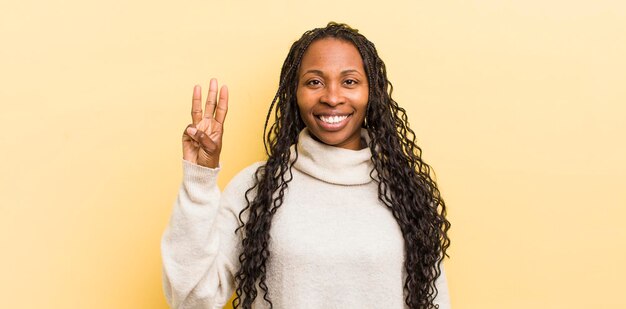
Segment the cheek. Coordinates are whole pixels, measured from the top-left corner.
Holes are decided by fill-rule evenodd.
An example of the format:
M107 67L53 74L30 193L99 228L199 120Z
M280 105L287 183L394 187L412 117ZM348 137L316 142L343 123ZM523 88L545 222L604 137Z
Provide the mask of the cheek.
M296 102L298 106L298 108L300 112L304 117L308 116L309 113L310 115L310 111L314 104L310 95L307 95L306 91L302 91L298 90L296 94Z
M298 114L299 112L298 118L306 124L308 125L312 120L313 122L312 117L313 118L310 112L310 109L307 108L306 104L302 104L302 100L299 99L301 98L297 98L297 102Z
M365 91L357 94L352 98L352 102L354 102L354 106L357 111L364 114L366 111L368 103L368 98L369 96L367 91Z
M366 92L362 95L357 102L358 102L355 107L357 111L358 123L363 124L365 118L366 118L368 102L368 93Z
M300 102L302 97L302 89L301 87L297 87L296 92L296 98L297 102Z
M356 104L360 103L362 104L367 102L368 101L369 93L369 87L365 86L367 87L360 87L357 91L351 92L350 97L352 101Z
M299 105L298 108L299 113L299 117L303 122L307 123L311 122L312 117L310 112L305 108Z

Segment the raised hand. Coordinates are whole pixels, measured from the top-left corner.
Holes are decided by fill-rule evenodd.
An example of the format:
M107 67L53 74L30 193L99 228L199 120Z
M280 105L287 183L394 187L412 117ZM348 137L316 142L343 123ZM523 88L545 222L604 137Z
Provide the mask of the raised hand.
M205 105L204 113L203 114L201 103L202 97L200 85L195 86L193 91L191 112L192 124L188 125L184 132L182 137L183 155L183 159L199 165L211 168L216 168L219 164L219 156L221 151L224 121L228 110L228 89L226 85L222 86L219 92L219 101L217 101L218 95L218 85L217 80L213 78L210 82L208 94Z

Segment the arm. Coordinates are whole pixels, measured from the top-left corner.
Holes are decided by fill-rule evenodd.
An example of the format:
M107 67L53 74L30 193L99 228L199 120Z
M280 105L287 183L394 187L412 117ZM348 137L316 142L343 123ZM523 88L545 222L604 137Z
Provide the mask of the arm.
M221 195L216 182L219 168L206 168L183 160L183 179L169 224L162 238L161 246L163 263L163 287L169 305L173 308L222 308L230 298L234 289L234 275L238 268L236 255L239 239L233 233L237 225L226 201Z
M169 224L162 238L163 280L164 291L169 305L174 308L220 308L228 301L233 289L233 274L237 266L232 262L239 259L235 258L237 240L233 232L238 223L229 214L229 208L226 199L222 197L216 183L223 135L223 126L228 107L228 88L222 85L218 99L217 80L211 79L204 112L201 105L201 88L198 84L193 89L191 112L192 123L188 125L182 136L183 156L183 179Z
M245 193L254 183L254 173L265 162L257 162L244 169L231 180L221 194L215 181L220 168L208 168L196 165L187 161L183 161L184 176L169 224L162 238L163 276L163 286L168 303L173 308L222 308L230 298L234 290L234 276L240 267L239 256L242 250L241 243L243 236L243 229L235 233L240 224L239 214L247 204ZM246 221L249 214L243 213L242 220Z

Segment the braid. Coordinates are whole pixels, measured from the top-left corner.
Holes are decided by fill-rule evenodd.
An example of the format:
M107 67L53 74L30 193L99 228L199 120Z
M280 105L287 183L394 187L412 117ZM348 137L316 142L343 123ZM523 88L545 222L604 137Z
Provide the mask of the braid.
M232 303L234 308L250 309L257 295L257 282L264 294L263 299L273 308L266 282L266 267L270 254L268 249L272 219L278 208L282 206L288 184L293 178L290 146L298 142L298 134L305 126L299 114L296 97L298 79L297 72L304 53L312 42L323 38L332 37L344 40L355 45L361 55L369 84L369 99L366 115L366 126L371 141L369 147L372 153L373 170L370 176L377 181L379 200L390 209L402 232L405 246L405 303L412 309L424 309L437 308L433 302L437 294L435 281L441 273L441 263L450 244L448 233L450 224L445 217L446 207L435 182L430 175L432 168L421 159L422 150L415 142L415 133L410 129L406 112L391 97L393 86L387 79L386 66L379 56L374 45L356 30L346 25L331 22L325 28L318 28L305 32L301 38L292 45L281 70L279 86L267 113L264 129L264 144L268 159L265 165L258 168L254 175L254 185L244 193L247 205L239 214L240 225L235 232L243 228L242 252L239 257L241 267L235 275L236 285L236 296ZM275 121L269 125L273 109Z

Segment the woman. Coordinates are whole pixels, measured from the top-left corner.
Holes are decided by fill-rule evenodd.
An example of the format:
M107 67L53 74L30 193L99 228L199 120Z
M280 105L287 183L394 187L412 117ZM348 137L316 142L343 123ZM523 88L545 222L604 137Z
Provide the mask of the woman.
M237 174L221 194L216 184L223 127L228 105L228 90L224 85L217 96L217 80L211 80L205 111L202 117L200 88L195 86L192 107L192 122L183 133L183 158L184 178L169 226L163 237L164 287L169 304L176 308L222 308L235 291L234 308L450 308L447 287L441 262L449 245L445 204L430 174L430 168L420 157L421 153L404 111L391 97L392 87L386 76L385 65L379 57L373 44L355 30L344 24L329 23L326 27L308 31L292 45L281 71L279 88L268 113L265 128L267 161L252 165ZM276 120L267 130L273 108Z

